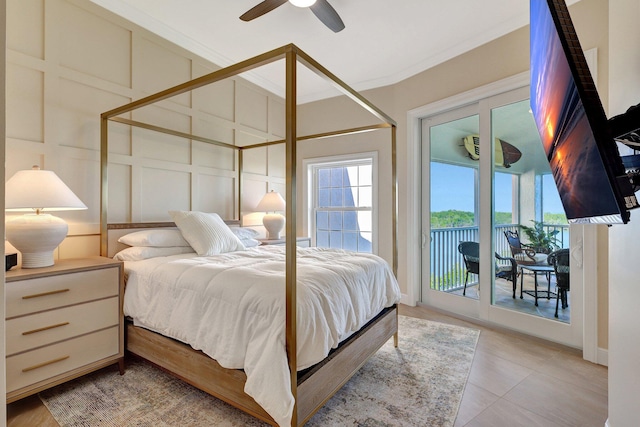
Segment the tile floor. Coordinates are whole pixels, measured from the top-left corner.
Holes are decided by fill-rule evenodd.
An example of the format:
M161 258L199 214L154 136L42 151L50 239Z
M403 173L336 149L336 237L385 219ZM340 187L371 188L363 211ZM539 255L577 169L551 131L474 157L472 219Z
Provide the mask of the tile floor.
M521 334L470 323L425 307L415 307L401 306L401 314L481 329L480 336L468 381L454 427L569 427L603 427L607 419L608 401L608 371L606 367L584 361L577 350Z

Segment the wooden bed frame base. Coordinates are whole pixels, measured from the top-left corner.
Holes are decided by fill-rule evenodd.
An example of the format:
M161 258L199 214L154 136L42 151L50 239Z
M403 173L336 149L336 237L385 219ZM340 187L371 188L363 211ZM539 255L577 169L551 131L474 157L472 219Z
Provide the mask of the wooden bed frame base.
M246 376L242 370L222 368L215 360L183 343L129 323L127 327L127 351L144 359L211 395L220 399L257 418L276 426L275 421L249 396L244 391ZM297 417L299 426L303 425L356 373L359 368L393 336L397 347L398 315L397 305L386 309L332 352L323 361L299 374L298 381Z

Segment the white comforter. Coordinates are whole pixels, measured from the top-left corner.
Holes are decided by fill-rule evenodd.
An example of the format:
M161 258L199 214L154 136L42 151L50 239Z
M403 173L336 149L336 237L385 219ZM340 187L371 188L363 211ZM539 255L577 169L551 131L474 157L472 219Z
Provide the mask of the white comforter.
M245 392L256 400L281 426L290 425L293 405L285 346L285 254L283 246L267 246L209 257L199 257L194 254L178 255L124 263L128 277L124 302L124 314L133 318L135 324L187 343L210 356L225 368L244 369L247 376ZM398 285L386 262L374 255L317 248L298 248L297 315L298 369L304 369L320 361L343 340L359 329L383 309L397 303L401 297Z

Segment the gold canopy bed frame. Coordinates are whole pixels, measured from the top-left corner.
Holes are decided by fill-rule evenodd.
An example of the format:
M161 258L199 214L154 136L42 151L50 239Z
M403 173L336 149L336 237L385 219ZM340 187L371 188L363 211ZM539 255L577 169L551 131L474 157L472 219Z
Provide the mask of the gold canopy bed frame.
M290 44L103 113L101 119L101 255L112 256L114 237L109 233L122 234L130 229L175 226L172 222L158 222L111 224L108 220L109 121L115 122L232 149L238 153L237 208L238 218L228 222L238 226L241 222L242 208L242 167L244 150L285 143L286 171L286 236L297 236L296 163L297 142L390 128L392 221L393 271L397 276L397 182L396 159L396 122L294 45ZM173 97L283 59L285 63L286 84L285 91L285 139L244 146L237 146L210 139L120 117L139 108ZM335 394L368 359L393 336L397 347L398 313L396 305L384 310L360 330L331 352L325 360L302 372L297 372L296 311L296 239L287 239L285 276L286 290L286 347L294 405L291 426L302 425ZM223 368L213 359L185 344L130 324L127 328L127 350L155 364L208 393L274 426L274 419L243 390L246 377L243 371ZM328 82L381 122L373 125L302 136L297 135L297 66L299 62Z

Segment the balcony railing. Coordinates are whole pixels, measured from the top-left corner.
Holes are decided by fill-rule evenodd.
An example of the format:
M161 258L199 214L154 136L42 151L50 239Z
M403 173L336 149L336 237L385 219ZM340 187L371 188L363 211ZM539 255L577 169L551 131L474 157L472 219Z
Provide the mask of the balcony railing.
M451 291L462 289L464 284L465 268L463 258L456 248L461 241L479 241L479 234L477 225L468 227L463 227L431 229L431 269L430 286L432 290ZM504 235L505 230L518 231L522 235L517 224L507 224L494 227L494 236L495 252L503 256L511 256L511 251ZM557 239L559 247L568 247L569 240L568 235L568 225L555 225L545 225L545 231L558 230ZM477 279L470 277L470 282Z

